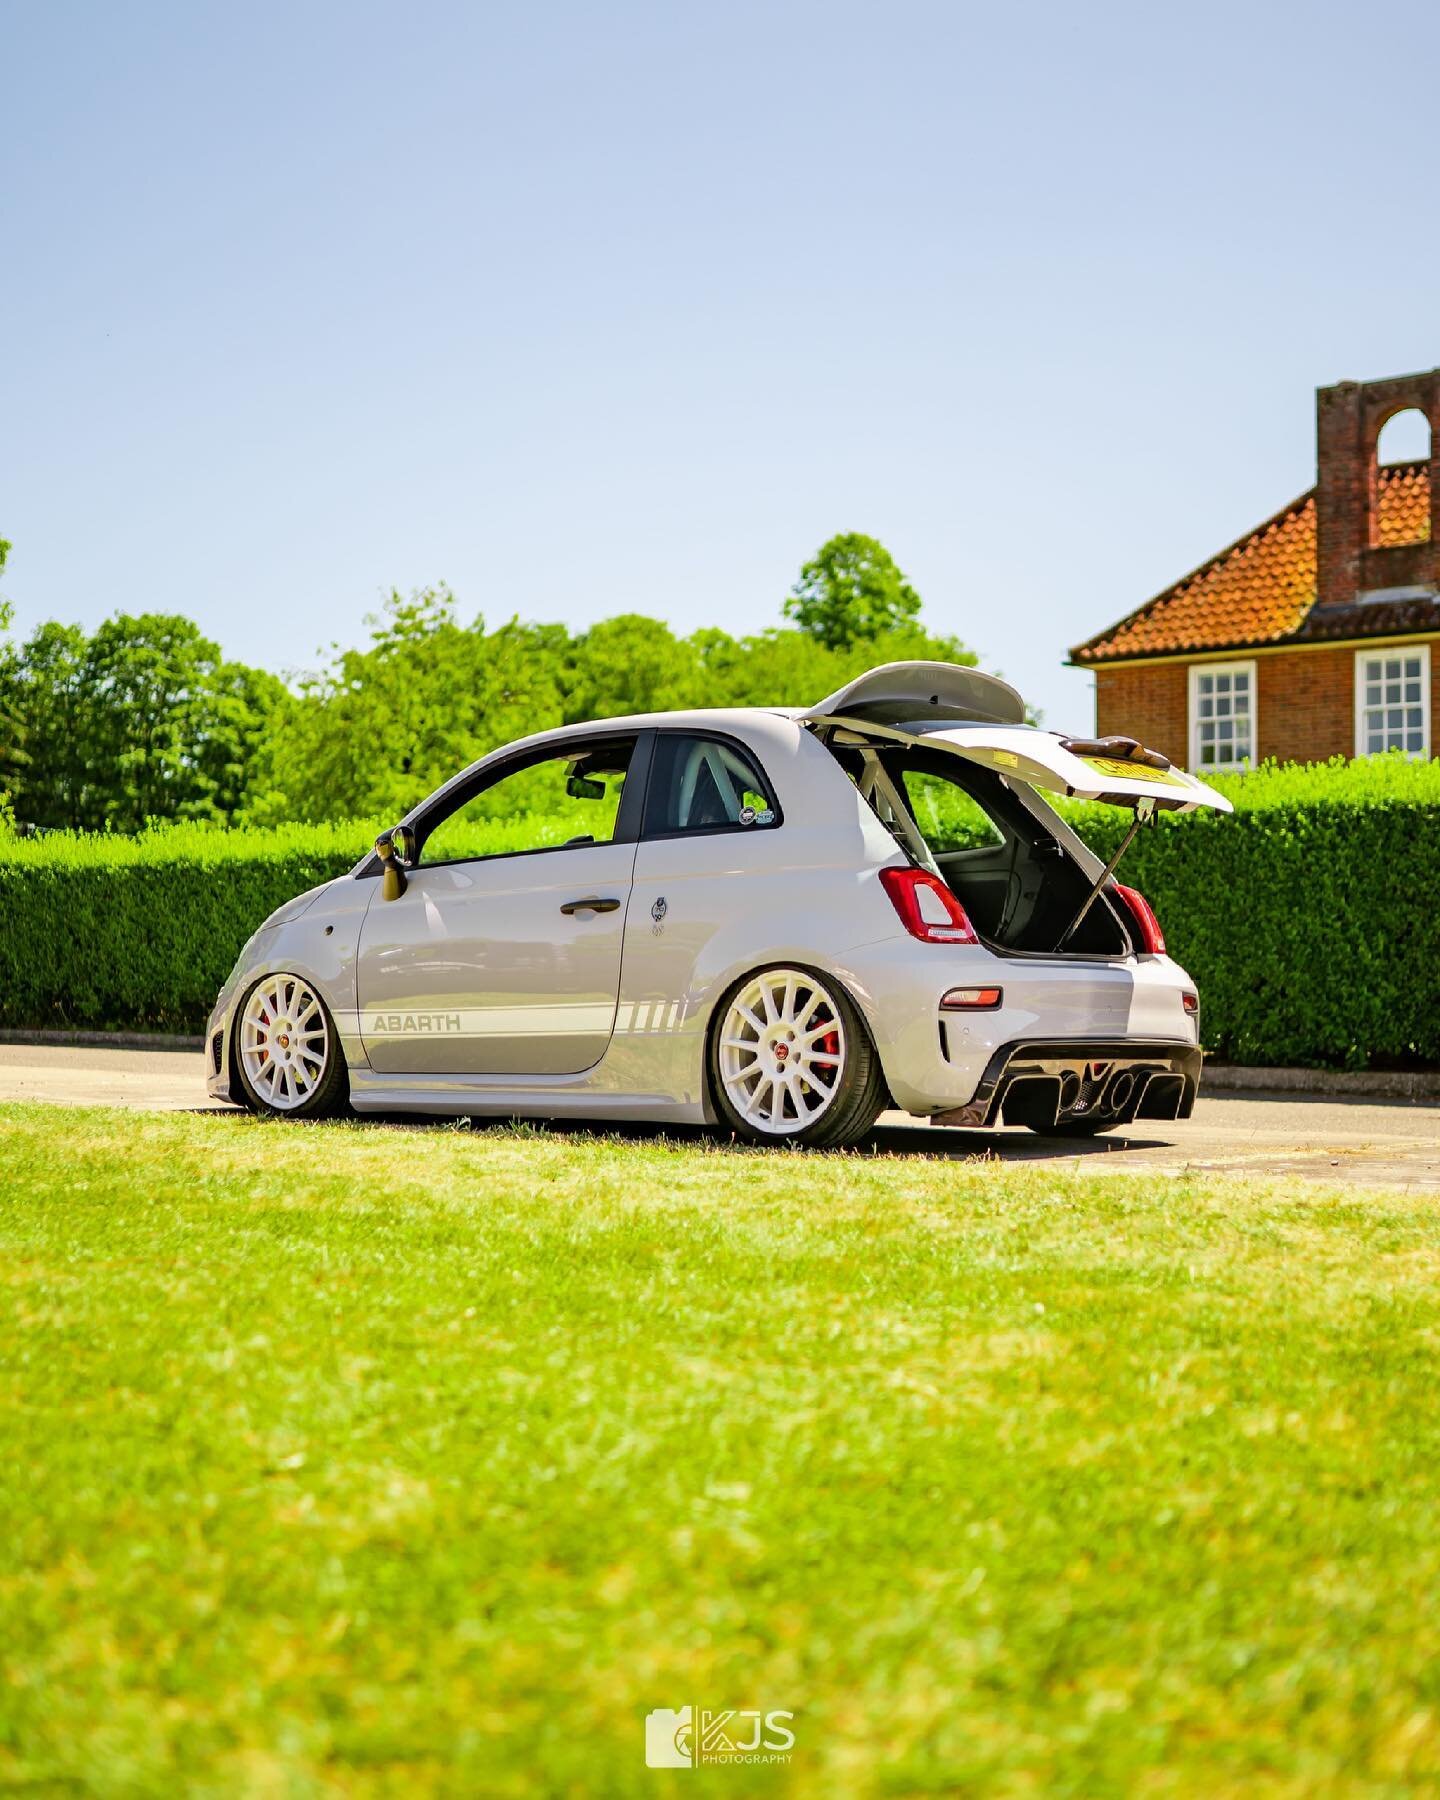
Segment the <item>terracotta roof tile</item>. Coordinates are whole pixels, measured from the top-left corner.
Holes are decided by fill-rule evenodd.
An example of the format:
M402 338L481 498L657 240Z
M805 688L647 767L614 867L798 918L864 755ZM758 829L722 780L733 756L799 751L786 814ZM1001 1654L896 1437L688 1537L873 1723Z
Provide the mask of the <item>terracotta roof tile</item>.
M1428 465L1421 463L1382 466L1377 512L1377 542L1381 547L1428 540L1430 536L1430 502Z
M1316 499L1312 489L1245 537L1110 628L1070 651L1076 663L1258 645L1285 640L1301 633L1316 598ZM1426 463L1389 465L1381 469L1378 537L1385 546L1428 537L1429 471ZM1378 611L1366 610L1364 635L1398 627L1383 625ZM1439 610L1423 602L1427 618Z

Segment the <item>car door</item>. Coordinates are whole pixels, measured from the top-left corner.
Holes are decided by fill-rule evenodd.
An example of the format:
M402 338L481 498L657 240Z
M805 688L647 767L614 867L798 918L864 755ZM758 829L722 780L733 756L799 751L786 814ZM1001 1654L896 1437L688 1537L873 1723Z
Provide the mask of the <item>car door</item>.
M600 736L591 731L501 764L415 820L419 849L400 897L386 901L378 881L362 927L357 979L361 1032L371 1067L382 1073L556 1075L583 1072L602 1058L613 1032L649 735Z
M786 868L797 833L782 834L779 801L754 749L731 735L682 727L660 730L655 742L641 843L638 850L624 989L628 1004L621 1017L638 1032L673 1029L697 983L697 971L714 969L713 945L741 933L748 944L788 915L799 886Z

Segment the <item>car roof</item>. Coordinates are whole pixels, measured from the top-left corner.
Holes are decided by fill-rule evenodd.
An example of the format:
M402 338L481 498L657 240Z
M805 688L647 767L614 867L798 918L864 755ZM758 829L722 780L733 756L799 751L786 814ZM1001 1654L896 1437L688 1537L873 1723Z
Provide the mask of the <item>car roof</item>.
M776 728L804 717L804 708L752 707L689 709L605 717L551 728L501 744L456 772L452 777L419 801L404 816L405 823L445 792L468 779L485 766L500 758L553 746L559 749L569 742L654 729L691 728L744 736L769 722Z
M474 768L500 753L564 742L572 737L611 733L622 734L641 730L691 726L722 731L767 719L794 719L804 716L804 709L752 706L748 707L686 709L601 717L550 728L508 742L487 753L469 767Z

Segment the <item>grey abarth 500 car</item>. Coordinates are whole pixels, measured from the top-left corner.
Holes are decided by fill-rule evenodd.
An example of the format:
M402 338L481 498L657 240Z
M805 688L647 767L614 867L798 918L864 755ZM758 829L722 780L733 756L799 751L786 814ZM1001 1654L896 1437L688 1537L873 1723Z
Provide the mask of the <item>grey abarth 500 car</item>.
M1130 739L1082 740L1027 726L1022 698L1003 681L957 665L903 662L875 669L809 709L702 710L619 718L537 734L482 757L415 807L351 872L280 907L246 943L208 1022L209 1091L264 1112L305 1119L342 1110L713 1123L749 1141L845 1146L863 1136L886 1105L954 1126L1012 1123L1071 1135L1191 1113L1200 1074L1197 996L1142 896L1122 885L1042 797L1042 791L1106 801L1136 814L1126 838L1157 810L1231 809L1226 798Z

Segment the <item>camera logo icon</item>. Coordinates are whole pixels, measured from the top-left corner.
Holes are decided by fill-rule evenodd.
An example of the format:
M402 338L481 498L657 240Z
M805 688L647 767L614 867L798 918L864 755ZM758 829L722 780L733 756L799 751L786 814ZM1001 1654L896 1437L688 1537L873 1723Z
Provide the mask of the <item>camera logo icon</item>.
M687 1768L693 1766L692 1730L693 1708L686 1706L677 1709L657 1708L647 1714L645 1722L645 1749L646 1765L651 1768Z

